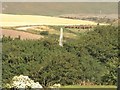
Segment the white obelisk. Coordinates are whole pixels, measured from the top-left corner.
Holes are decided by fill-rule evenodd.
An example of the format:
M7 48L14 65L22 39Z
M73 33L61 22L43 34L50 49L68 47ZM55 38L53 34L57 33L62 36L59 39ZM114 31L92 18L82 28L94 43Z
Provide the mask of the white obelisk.
M62 48L63 46L63 28L60 29L60 33L59 44Z

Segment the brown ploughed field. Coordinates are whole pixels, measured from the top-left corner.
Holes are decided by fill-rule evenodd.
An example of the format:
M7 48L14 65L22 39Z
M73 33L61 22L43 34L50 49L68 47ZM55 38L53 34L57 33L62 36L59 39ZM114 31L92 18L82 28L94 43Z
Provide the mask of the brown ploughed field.
M33 34L26 32L13 30L7 30L3 29L2 32L2 36L5 35L3 36L9 37L9 36L13 38L14 40L14 38L18 38L20 35L20 39L23 40L29 39L27 40L32 39L40 39L44 37L40 35Z

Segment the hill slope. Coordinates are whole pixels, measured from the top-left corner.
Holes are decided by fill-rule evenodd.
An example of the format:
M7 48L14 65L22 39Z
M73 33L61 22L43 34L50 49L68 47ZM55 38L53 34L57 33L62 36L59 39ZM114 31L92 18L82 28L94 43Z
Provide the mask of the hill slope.
M36 2L38 3L32 2L33 3L29 2L5 2L1 5L3 6L3 10L2 12L6 14L25 14L40 15L48 15L55 16L65 14L78 14L82 13L91 14L89 13L95 14L99 14L101 9L102 13L103 14L117 14L118 10L117 11L118 7L118 3L110 2L83 2L75 3L77 2L72 3L68 2L61 3L49 2Z

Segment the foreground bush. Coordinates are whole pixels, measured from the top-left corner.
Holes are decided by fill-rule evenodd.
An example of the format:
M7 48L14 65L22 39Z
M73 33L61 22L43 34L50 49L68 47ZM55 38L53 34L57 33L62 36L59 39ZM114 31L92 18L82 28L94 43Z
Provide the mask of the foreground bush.
M37 81L36 83L27 76L19 75L21 76L14 76L11 81L9 85L8 83L6 86L8 88L14 88L18 89L23 88L23 89L32 88L43 88Z

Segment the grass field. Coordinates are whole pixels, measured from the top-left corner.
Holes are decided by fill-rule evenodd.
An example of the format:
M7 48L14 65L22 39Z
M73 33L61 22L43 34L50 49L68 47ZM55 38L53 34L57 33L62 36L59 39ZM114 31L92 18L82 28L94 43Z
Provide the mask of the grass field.
M73 85L69 85L71 86L66 86L60 87L63 89L61 90L66 89L72 90L75 89L79 90L77 89L82 90L116 90L118 88L115 86L87 86Z
M1 18L0 22L2 27L9 26L17 26L32 25L97 25L97 23L91 21L81 20L74 20L62 18L55 17L45 16L30 15L18 15L4 14L0 14L0 18ZM105 24L99 24L102 25L107 25Z

